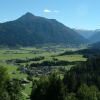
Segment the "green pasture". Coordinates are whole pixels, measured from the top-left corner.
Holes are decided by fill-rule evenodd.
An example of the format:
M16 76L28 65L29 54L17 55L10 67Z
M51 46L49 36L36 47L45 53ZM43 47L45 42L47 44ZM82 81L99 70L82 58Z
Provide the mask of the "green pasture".
M69 61L84 61L88 60L84 57L82 56L84 55L77 54L73 54L71 55L67 55L54 57L60 60Z
M83 57L83 55L77 54L66 55L60 56L56 56L59 54L66 51L75 51L79 49L75 48L68 48L57 46L51 46L53 47L49 47L54 49L54 51L49 51L44 48L50 48L48 47L43 47L39 48L38 46L38 48L34 47L28 47L24 48L24 47L17 49L16 49L0 48L0 66L3 66L7 68L8 72L10 77L13 78L23 79L27 78L27 74L21 73L17 70L18 68L18 66L13 64L8 64L7 65L6 60L17 59L21 59L32 58L42 56L46 57L45 58L45 59L38 61L35 62L41 62L45 60L52 60L53 58L57 58L58 60L71 61L86 61L86 58ZM26 97L31 93L31 90L32 84L30 81L30 83L25 85L25 89L22 92L23 96ZM67 66L60 66L60 67L64 67L67 71L68 70L72 67L73 67L73 65L69 65ZM40 79L37 77L33 77L33 79ZM27 63L23 63L20 65L24 65ZM59 66L54 67L58 69L59 67ZM63 77L63 76L64 75L60 76ZM56 52L55 50L56 47ZM28 62L31 63L33 62Z

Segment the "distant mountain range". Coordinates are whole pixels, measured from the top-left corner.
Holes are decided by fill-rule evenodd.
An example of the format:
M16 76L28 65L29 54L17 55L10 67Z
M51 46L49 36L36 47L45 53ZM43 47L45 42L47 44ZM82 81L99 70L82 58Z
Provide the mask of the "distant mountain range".
M96 30L94 35L93 35L88 39L93 43L100 42L100 30Z
M79 29L78 31L78 29L74 29L76 32L83 36L91 42L89 43L95 43L100 41L100 29L94 30L83 30Z
M95 42L97 43L93 43L91 46L92 49L100 49L100 42Z
M78 29L74 29L76 32L83 36L87 39L88 39L93 35L95 34L95 30L90 30Z
M36 44L54 43L60 44L61 43L68 45L78 45L82 44L87 43L87 39L86 39L82 36L72 29L68 27L67 27L61 23L54 19L49 19L37 16L34 15L28 12L29 13L27 13L19 18L13 21L6 22L4 23L0 23L0 45L15 46L19 45L22 46L32 46Z

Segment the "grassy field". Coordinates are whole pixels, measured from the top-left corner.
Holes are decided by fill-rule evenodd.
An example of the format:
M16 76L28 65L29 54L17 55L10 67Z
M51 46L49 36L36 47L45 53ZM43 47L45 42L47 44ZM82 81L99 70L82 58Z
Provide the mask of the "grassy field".
M32 47L22 48L16 49L0 48L0 65L6 67L8 71L10 77L13 78L23 79L27 78L27 74L21 73L17 70L18 68L18 66L13 64L10 64L6 63L6 60L17 59L21 59L32 58L36 57L43 56L46 58L38 62L41 62L45 60L51 60L53 59L52 55L53 56L59 60L70 61L86 61L86 58L82 57L84 56L79 54L70 55L60 56L56 56L56 55L61 53L65 51L70 51L70 50L74 51L78 49L74 48L66 48L64 47L62 48L58 46L57 47L53 46L54 47L44 47L40 48ZM31 90L32 83L30 81L30 83L26 85L24 90L22 92L23 96L27 96L26 97L30 94ZM74 65L69 65L64 67L67 69L68 70ZM35 79L39 79L36 77L32 78ZM23 65L26 63L21 64Z
M74 54L72 55L59 56L55 57L60 60L69 61L86 61L86 58L83 57L83 55L77 54Z

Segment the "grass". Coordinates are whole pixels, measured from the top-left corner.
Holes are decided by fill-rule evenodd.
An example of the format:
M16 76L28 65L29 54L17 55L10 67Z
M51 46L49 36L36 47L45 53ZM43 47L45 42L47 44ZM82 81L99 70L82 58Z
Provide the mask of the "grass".
M6 60L11 59L15 59L20 58L18 59L22 58L20 59L27 58L29 57L30 58L37 56L33 54L0 54L0 60Z
M59 56L55 57L60 60L69 61L86 61L87 59L82 56L84 55L77 54L73 54L75 55L71 55Z
M33 58L39 56L43 56L46 58L40 61L37 62L41 62L45 60L52 60L52 56L55 55L54 58L57 58L58 60L73 61L86 61L86 58L82 57L84 56L79 54L70 55L60 56L55 56L58 54L63 52L72 50L73 51L78 50L75 48L62 48L59 46L52 46L52 48L56 48L56 52L50 51L52 52L48 51L47 51L43 48L45 47L39 48L31 47L23 48L23 47L19 49L11 49L1 48L0 51L0 65L6 67L10 77L12 78L16 78L21 79L27 78L27 74L21 73L16 69L19 67L13 64L8 64L4 61L6 60L15 59L20 59ZM28 96L31 92L32 82L29 82L31 83L25 85L25 89L22 92L23 95L27 97L27 94ZM74 65L67 65L69 66L64 66L66 70L68 70ZM32 51L37 51L40 53L36 53L36 54ZM40 79L37 77L33 77L33 79ZM24 65L25 65L25 63L21 64ZM63 78L63 74L61 77ZM14 72L16 73L13 73Z
M30 83L25 85L25 88L23 92L28 95L32 94L31 93L32 87L32 82Z
M21 73L17 70L17 66L13 65L14 64L1 63L0 62L0 66L3 66L7 68L8 73L11 78L15 78L19 79L26 78L28 76L25 74ZM13 73L14 71L14 75Z

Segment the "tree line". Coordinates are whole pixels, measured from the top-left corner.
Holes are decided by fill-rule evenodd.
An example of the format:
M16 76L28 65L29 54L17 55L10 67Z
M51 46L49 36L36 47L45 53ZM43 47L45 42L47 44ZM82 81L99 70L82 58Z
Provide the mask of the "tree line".
M100 57L94 57L89 59L84 63L82 63L74 67L70 70L66 72L63 79L61 79L60 75L56 73L54 73L47 77L48 76L46 76L42 78L38 81L33 81L33 85L31 94L30 99L33 100L100 100L100 66Z
M67 70L63 78L61 77L59 73L55 72L54 72L49 75L41 77L39 80L33 80L32 89L32 91L30 95L30 100L100 100L100 57L98 56L94 56L96 57L89 58L86 62L78 64L77 66L73 67L68 71ZM5 67L0 67L0 100L22 100L22 88L20 80L16 79L11 79L9 76Z

